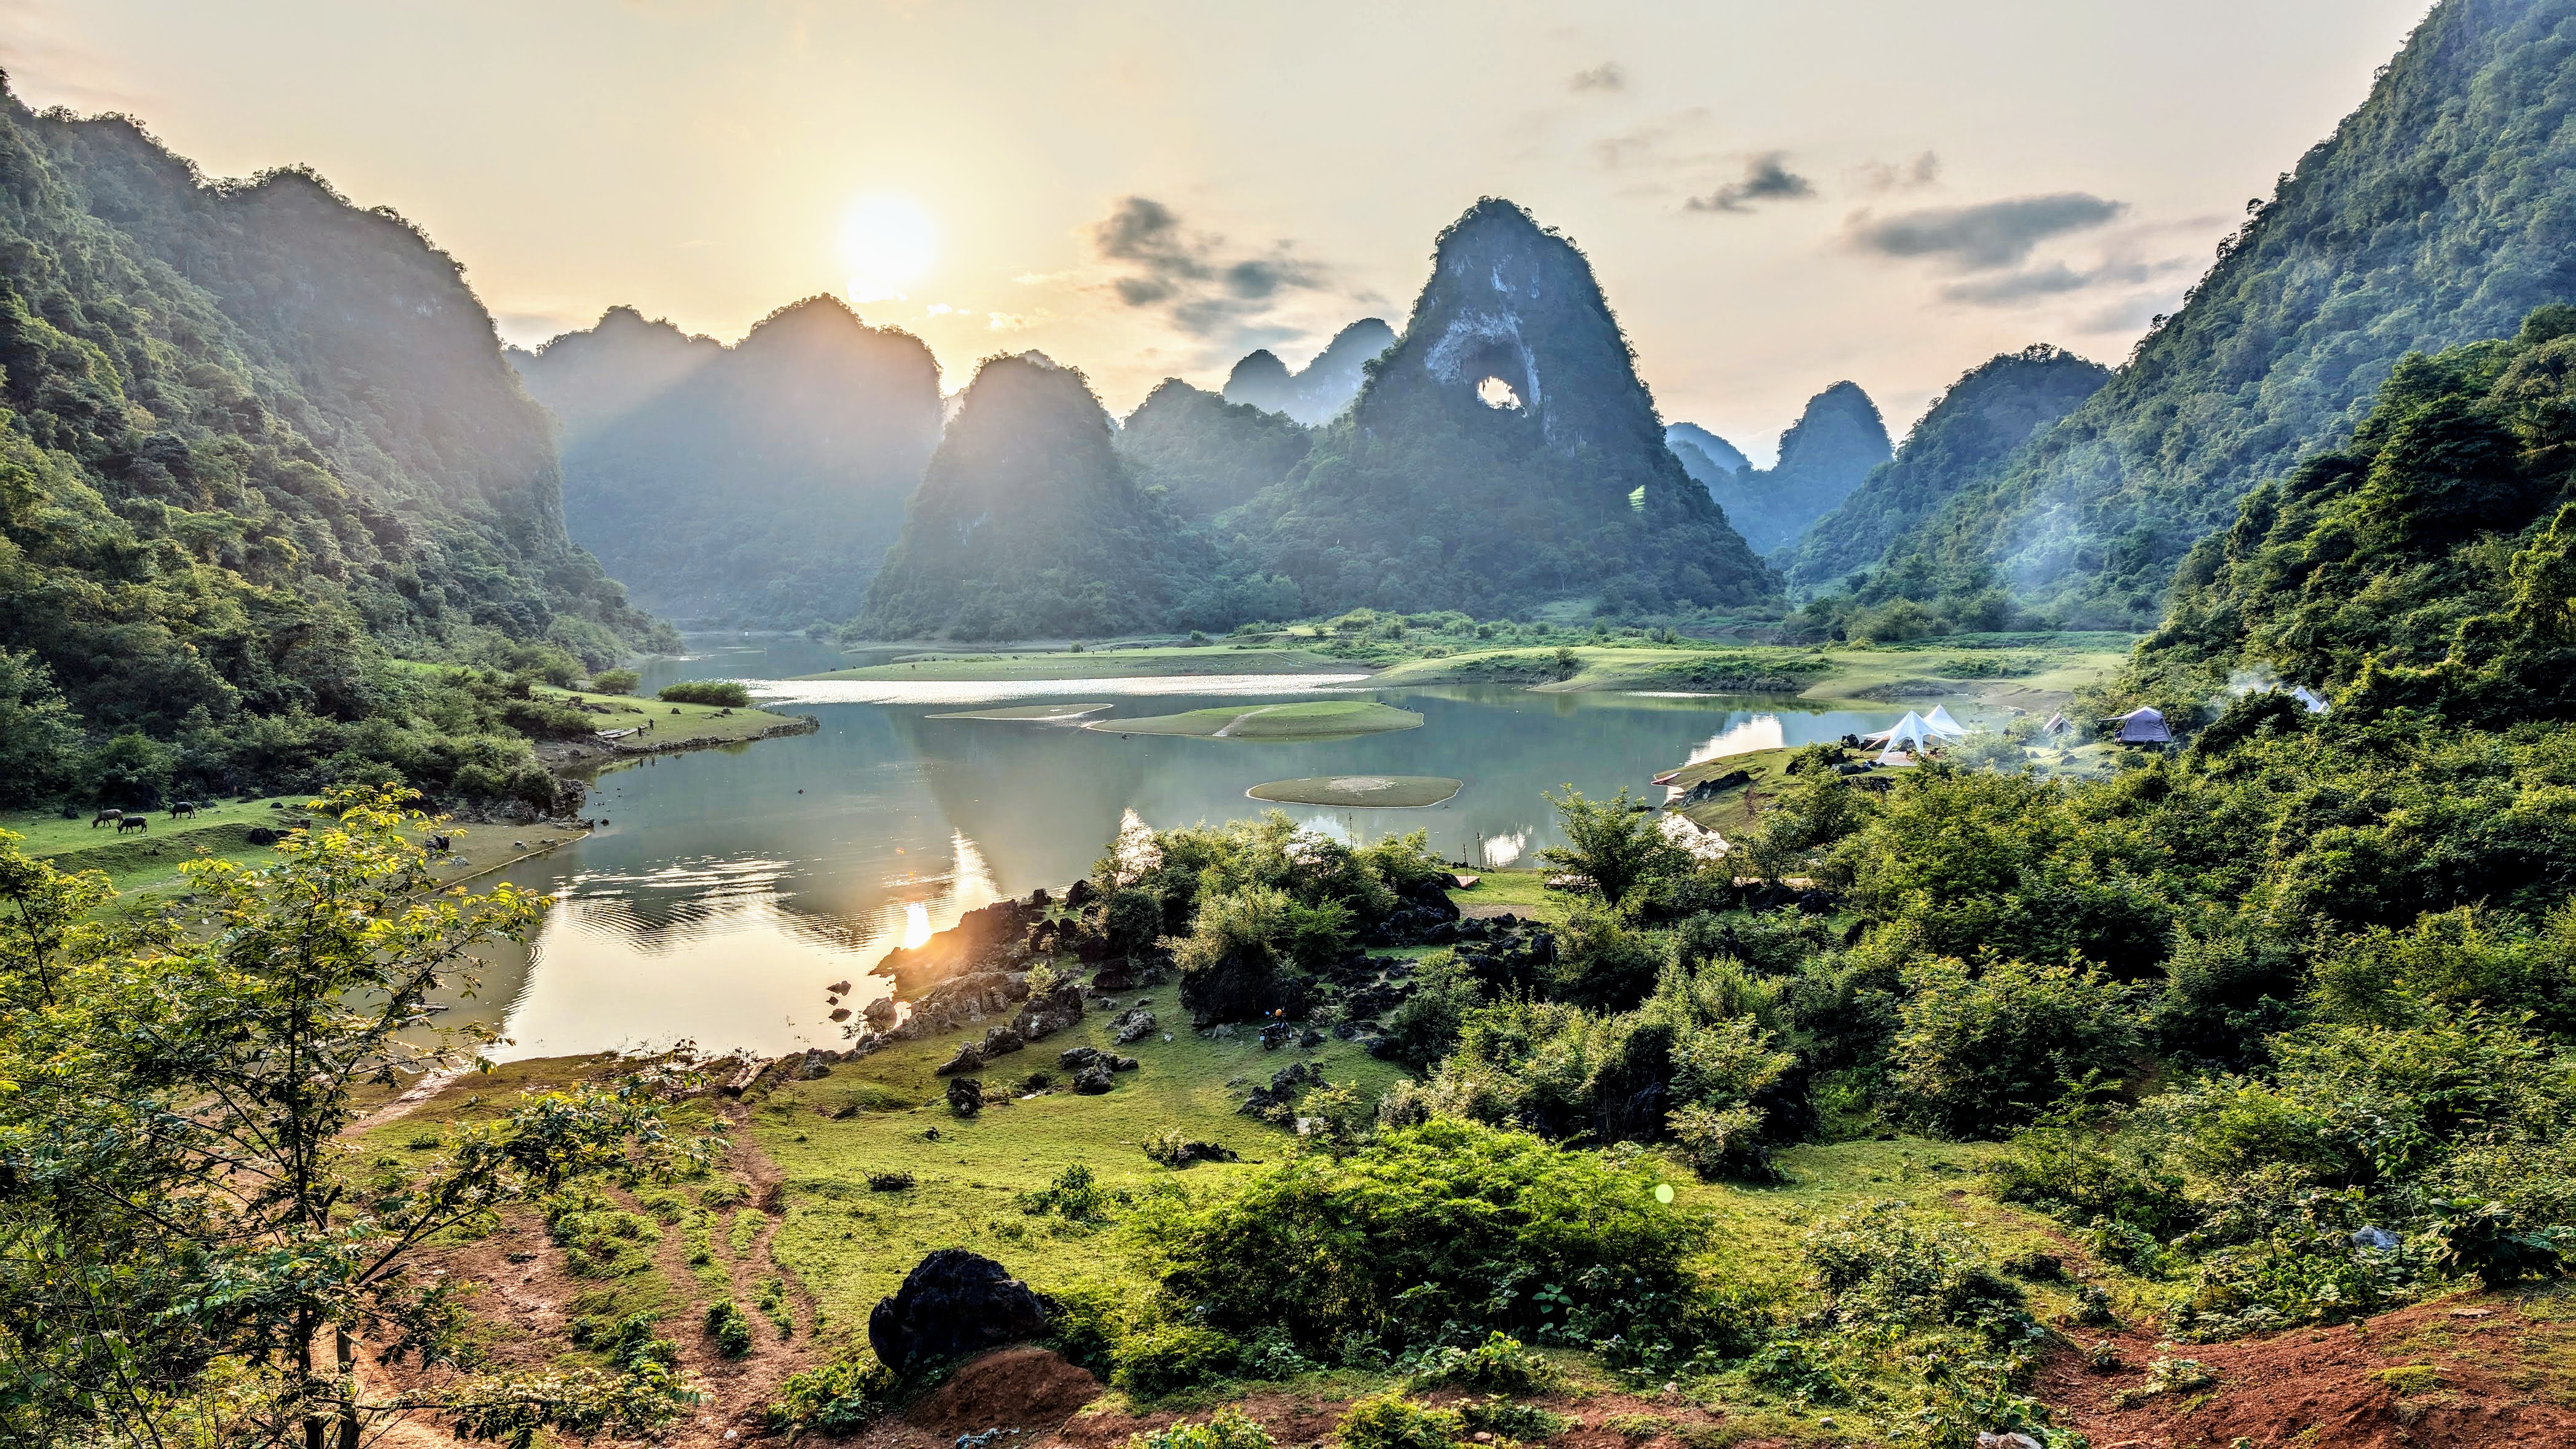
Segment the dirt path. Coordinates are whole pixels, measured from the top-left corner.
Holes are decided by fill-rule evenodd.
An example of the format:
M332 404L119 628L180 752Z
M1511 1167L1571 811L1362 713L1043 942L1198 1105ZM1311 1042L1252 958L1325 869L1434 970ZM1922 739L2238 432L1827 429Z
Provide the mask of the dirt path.
M1277 705L1259 707L1245 711L1214 732L1210 738L1229 738L1235 730L1249 719L1281 707Z

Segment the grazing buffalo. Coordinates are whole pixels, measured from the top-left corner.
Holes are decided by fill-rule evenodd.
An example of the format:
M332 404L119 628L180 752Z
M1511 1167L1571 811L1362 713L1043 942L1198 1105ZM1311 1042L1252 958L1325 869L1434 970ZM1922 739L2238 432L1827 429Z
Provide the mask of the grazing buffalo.
M198 813L199 806L192 802L181 801L173 804L169 807L170 818L175 819L184 815L192 817Z
M125 813L119 809L102 809L97 813L92 822L92 829L98 828L100 825L120 821Z
M148 832L149 822L148 816L139 813L124 816L117 821L116 832L120 835L130 830Z

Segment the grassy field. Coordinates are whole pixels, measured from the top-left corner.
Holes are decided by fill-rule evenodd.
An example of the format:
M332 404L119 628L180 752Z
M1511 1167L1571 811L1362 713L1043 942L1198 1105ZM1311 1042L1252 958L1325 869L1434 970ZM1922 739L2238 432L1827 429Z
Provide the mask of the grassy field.
M1755 820L1761 799L1779 790L1787 781L1786 765L1795 752L1787 747L1720 757L1682 768L1667 783L1682 790L1741 771L1752 777L1746 783L1726 787L1717 797L1684 808L1680 813L1700 828L1715 830L1731 841L1739 839Z
M914 680L926 682L966 682L1256 674L1365 673L1367 666L1332 659L1302 648L1213 644L1202 646L1163 646L1131 649L980 654L927 655L885 664L802 676L814 680Z
M1083 727L1105 733L1167 735L1258 741L1330 739L1416 728L1423 724L1422 715L1376 702L1345 699L1248 706L1221 706L1171 715L1093 720Z
M1443 777L1352 775L1308 778L1268 782L1252 787L1247 793L1251 798L1274 802L1349 807L1418 808L1437 804L1454 796L1463 782Z
M758 709L670 703L639 697L585 692L540 686L534 692L545 699L581 704L603 712L595 714L596 728L602 731L632 729L651 723L650 734L616 742L620 748L663 750L730 743L759 738L778 726L793 724L798 717Z

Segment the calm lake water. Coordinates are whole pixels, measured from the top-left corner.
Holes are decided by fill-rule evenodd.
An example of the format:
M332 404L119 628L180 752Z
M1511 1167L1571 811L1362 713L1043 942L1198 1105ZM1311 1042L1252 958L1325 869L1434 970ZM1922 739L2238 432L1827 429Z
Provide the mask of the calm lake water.
M1349 839L1424 829L1443 856L1500 867L1558 841L1542 792L1567 784L1596 796L1627 786L1658 799L1651 776L1686 761L1888 727L1901 709L1824 710L1713 695L1545 694L1484 686L1378 690L1304 677L1221 681L1063 681L1007 685L762 685L865 660L802 639L693 637L693 658L655 662L646 689L683 677L750 679L766 706L817 716L817 734L644 760L600 776L586 809L609 823L586 839L510 869L505 878L559 898L528 948L492 962L478 998L447 1020L479 1015L504 1025L504 1059L694 1041L701 1049L776 1052L843 1041L823 999L827 983L858 981L858 1002L885 991L865 974L889 949L951 925L964 910L1084 874L1130 811L1156 828L1242 817L1268 807ZM930 715L985 704L1071 700L1111 702L1105 718L1165 714L1212 705L1317 696L1379 699L1424 715L1423 728L1337 741L1282 743L1119 735L1061 725L934 719ZM1258 805L1244 793L1265 780L1353 773L1452 776L1465 783L1446 804L1413 810Z

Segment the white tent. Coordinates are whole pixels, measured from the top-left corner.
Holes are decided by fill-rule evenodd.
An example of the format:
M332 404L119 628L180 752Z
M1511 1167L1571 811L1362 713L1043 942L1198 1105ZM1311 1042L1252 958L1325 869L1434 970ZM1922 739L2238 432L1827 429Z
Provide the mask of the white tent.
M1919 714L1909 711L1889 730L1863 736L1865 742L1884 745L1890 750L1904 749L1920 753L1926 745L1941 742L1941 731Z
M2062 713L2054 713L2043 727L2045 732L2053 736L2070 732L2073 726Z
M1924 723L1941 736L1953 738L1964 737L1968 730L1951 717L1944 706L1936 705L1924 718Z
M2289 693L2311 713L2323 714L2329 711L2331 705L2315 691L2304 685L2293 686Z

